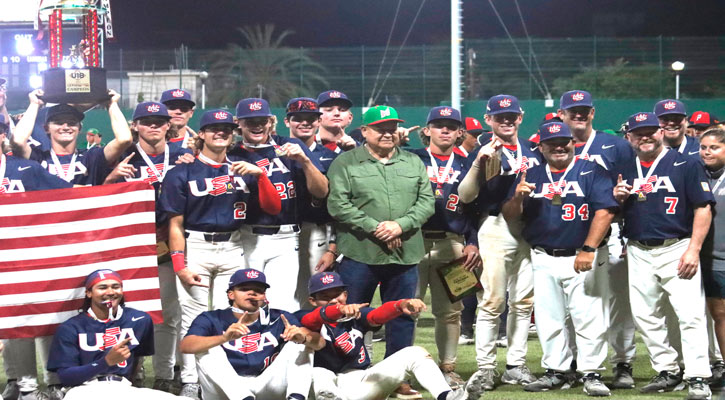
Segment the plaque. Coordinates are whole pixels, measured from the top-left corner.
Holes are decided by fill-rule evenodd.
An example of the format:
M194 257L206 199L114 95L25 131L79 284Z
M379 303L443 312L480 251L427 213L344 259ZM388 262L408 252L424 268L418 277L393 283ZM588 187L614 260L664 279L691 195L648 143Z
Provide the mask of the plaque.
M480 276L480 272L466 270L463 265L466 258L465 256L437 268L437 271L449 298L452 303L460 300L468 295L476 293L481 287L479 280Z
M486 160L485 173L485 178L487 182L500 174L501 166L501 162L497 152Z
M562 205L562 198L560 194L555 194L552 199L552 205L558 205L556 206Z

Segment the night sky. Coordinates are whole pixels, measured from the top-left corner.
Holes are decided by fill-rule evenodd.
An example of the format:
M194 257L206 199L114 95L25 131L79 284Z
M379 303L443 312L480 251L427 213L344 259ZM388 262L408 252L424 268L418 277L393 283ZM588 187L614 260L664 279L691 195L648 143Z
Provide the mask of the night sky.
M192 48L223 48L227 42L243 43L235 28L239 26L272 23L281 29L291 29L297 33L284 42L290 46L321 47L366 45L385 46L398 2L394 0L305 0L111 0L115 30L118 40L110 47L121 46L127 49L172 48L184 43ZM530 35L536 37L615 36L725 36L725 6L722 0L656 0L642 1L622 0L596 1L574 0L518 0ZM408 44L437 44L448 43L450 30L450 2L443 0L427 0L408 40ZM464 0L464 38L504 38L505 34L487 0ZM403 0L392 42L395 46L401 44L422 0ZM493 0L495 5L514 37L523 37L524 33L513 0Z

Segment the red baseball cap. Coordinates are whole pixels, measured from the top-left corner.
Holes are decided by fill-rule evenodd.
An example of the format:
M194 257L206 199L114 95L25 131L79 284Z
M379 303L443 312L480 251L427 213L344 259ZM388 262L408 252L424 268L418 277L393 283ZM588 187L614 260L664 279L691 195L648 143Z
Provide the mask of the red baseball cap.
M465 120L465 130L469 133L475 135L481 134L483 131L483 127L481 123L476 119L472 117L466 117Z
M703 128L709 127L709 126L720 123L717 117L710 113L703 111L697 111L692 114L692 116L688 119L690 126L693 126Z

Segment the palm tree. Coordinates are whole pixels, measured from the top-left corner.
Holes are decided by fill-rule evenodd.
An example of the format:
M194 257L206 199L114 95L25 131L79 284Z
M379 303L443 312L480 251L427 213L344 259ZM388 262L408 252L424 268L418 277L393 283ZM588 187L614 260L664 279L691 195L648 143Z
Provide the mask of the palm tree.
M282 44L283 40L295 32L287 29L276 35L274 24L263 25L247 26L238 29L245 40L246 46L229 43L225 50L214 51L211 56L213 61L210 67L210 103L222 105L234 105L239 99L247 97L263 97L273 105L284 105L288 99L304 95L311 96L328 85L324 77L325 68L311 58L306 50L287 47Z

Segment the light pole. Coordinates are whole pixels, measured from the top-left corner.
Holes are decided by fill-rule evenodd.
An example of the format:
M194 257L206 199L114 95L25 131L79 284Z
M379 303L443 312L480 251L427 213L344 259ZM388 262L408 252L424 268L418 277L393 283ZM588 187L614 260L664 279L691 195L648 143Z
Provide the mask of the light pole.
M201 89L202 93L201 104L201 108L203 109L207 108L205 107L206 97L205 84L206 80L208 77L208 72L204 71L203 71L199 73L199 77L201 80L201 85L202 83Z
M676 75L675 84L675 99L679 100L680 94L680 72L684 69L685 65L682 61L676 61L672 63L671 67L673 71L675 71Z

